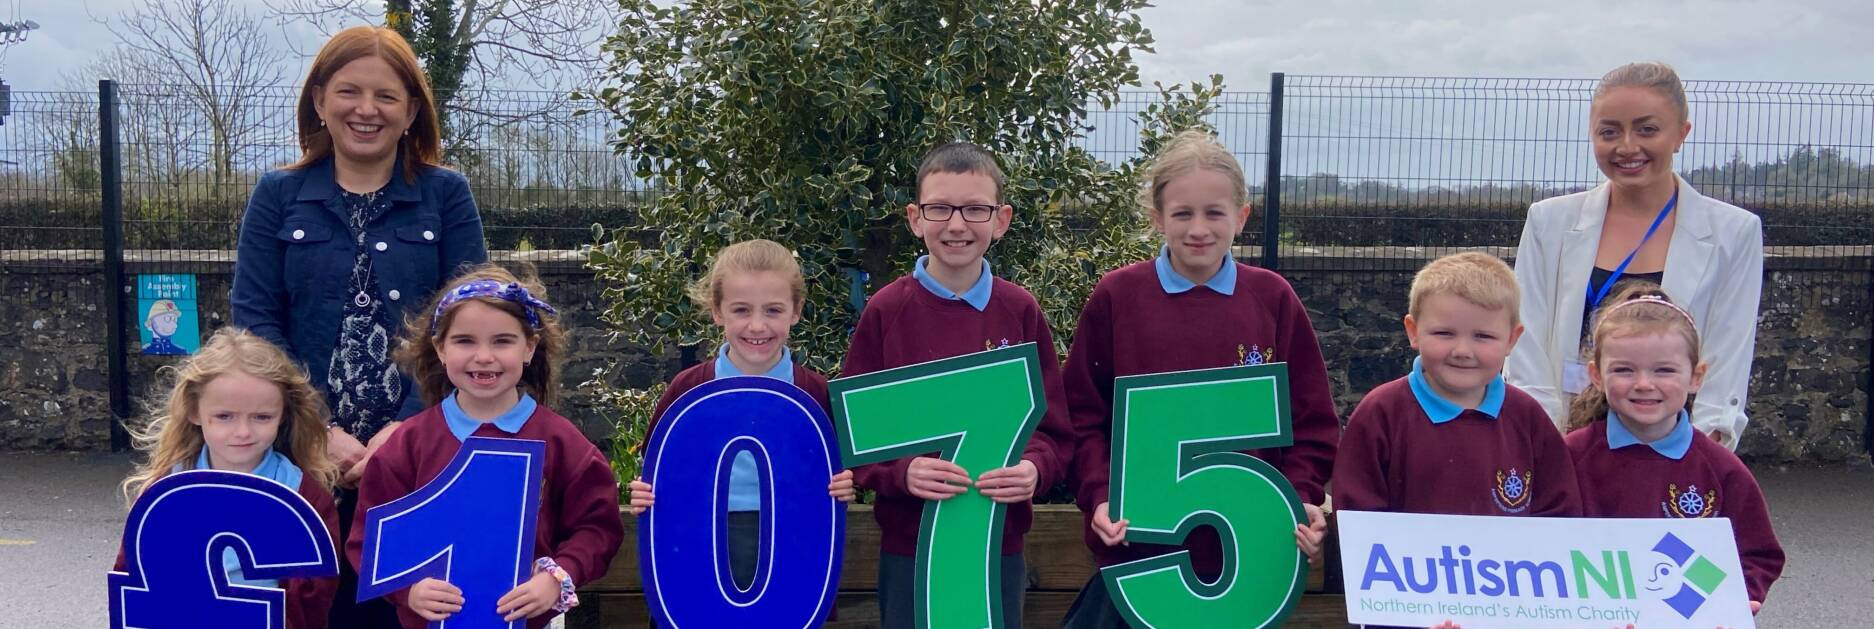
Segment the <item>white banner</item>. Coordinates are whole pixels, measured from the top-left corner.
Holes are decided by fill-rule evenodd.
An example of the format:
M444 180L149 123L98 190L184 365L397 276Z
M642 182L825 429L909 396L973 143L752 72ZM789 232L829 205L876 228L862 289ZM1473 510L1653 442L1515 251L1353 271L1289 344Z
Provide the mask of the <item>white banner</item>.
M1426 627L1450 620L1468 629L1534 627L1712 627L1751 628L1754 624L1729 519L1626 519L1493 517L1342 511L1337 513L1349 621L1355 623Z

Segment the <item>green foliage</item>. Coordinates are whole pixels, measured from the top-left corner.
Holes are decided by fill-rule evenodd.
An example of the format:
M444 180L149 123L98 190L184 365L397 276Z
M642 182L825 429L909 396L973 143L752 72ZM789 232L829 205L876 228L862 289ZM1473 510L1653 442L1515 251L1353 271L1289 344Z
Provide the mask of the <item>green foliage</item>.
M599 369L594 378L581 386L582 392L593 395L597 407L610 413L613 432L605 447L613 470L620 479L636 479L641 472L644 441L648 438L647 429L656 403L664 392L665 384L657 383L645 389L625 389L603 385L608 369ZM620 502L628 502L628 491L621 481L620 488Z
M455 130L451 123L449 105L461 91L470 55L470 44L458 33L459 19L455 0L386 0L385 5L385 24L404 37L422 64L436 101L438 121L446 138L453 138Z
M923 248L904 224L905 207L914 200L915 169L926 150L949 140L970 140L995 152L1009 178L1004 199L1016 208L1013 229L989 251L997 273L1034 291L1064 348L1083 301L1102 272L1149 256L1154 247L1135 199L1139 161L1107 166L1079 148L1089 104L1111 105L1122 87L1137 83L1134 51L1149 51L1153 40L1136 15L1144 0L1073 0L1037 4L973 0L696 1L665 8L645 0L624 0L619 32L607 42L612 86L589 95L621 125L613 148L635 164L637 178L661 180L669 190L644 210L644 226L659 232L655 240L624 231L594 249L589 263L606 283L607 321L635 341L653 346L702 343L713 335L704 313L684 298L684 287L700 276L713 253L732 242L767 237L796 249L808 281L808 300L790 341L803 363L822 372L835 372L856 316L852 279L864 271L873 290L904 273ZM1206 85L1160 89L1164 99L1148 111L1141 144L1151 150L1168 132L1196 125L1221 89L1220 76Z

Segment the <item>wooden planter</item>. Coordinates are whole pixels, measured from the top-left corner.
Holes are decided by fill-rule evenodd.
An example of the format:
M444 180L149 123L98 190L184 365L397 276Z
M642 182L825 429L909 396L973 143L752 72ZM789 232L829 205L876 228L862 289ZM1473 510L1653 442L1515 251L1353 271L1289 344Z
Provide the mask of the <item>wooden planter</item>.
M1025 627L1056 628L1080 589L1096 573L1093 560L1082 539L1083 516L1073 505L1037 505L1025 545L1029 584L1024 609ZM650 617L640 578L638 548L635 534L636 518L624 514L626 537L606 576L580 590L581 604L567 617L567 629L630 628L649 627ZM837 606L837 619L824 625L829 629L875 629L880 627L876 597L879 533L869 505L853 505L848 512L846 540ZM1308 589L1286 626L1305 627L1346 627L1343 596L1327 593L1322 569L1309 572ZM1330 543L1326 564L1337 568L1337 549Z

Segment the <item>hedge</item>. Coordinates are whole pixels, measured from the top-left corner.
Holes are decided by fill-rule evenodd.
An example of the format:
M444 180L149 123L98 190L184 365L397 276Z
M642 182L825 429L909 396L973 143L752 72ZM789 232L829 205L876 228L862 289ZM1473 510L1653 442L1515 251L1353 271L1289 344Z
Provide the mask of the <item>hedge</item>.
M238 240L238 221L246 199L198 200L185 203L161 199L126 199L124 236L126 249L234 249ZM490 249L576 249L594 242L593 224L611 228L639 223L637 207L579 207L481 208L485 235ZM103 238L97 199L0 199L0 250L65 249L99 249Z
M1312 201L1282 206L1283 241L1289 245L1336 246L1515 246L1520 234L1527 207L1498 203L1421 205L1394 203ZM233 249L238 237L238 221L245 199L228 199L181 202L164 199L126 199L125 246L130 249ZM611 228L637 224L640 214L635 206L572 206L481 209L489 249L575 249L594 242L593 224ZM0 249L96 249L102 245L97 199L0 199ZM1774 204L1750 208L1765 219L1767 245L1874 245L1874 203L1824 201ZM1240 242L1253 245L1260 240L1259 216L1253 218Z

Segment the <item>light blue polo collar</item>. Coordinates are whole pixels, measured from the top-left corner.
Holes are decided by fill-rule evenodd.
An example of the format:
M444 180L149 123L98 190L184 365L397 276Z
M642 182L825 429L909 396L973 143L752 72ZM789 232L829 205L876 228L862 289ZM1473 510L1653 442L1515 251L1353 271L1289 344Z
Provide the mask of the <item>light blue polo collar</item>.
M986 259L982 261L982 270L978 280L966 291L960 294L954 292L945 287L926 271L929 254L917 258L913 273L918 282L928 291L942 299L963 301L979 312L985 310L992 294L993 278L990 265Z
M1170 261L1168 245L1161 245L1161 250L1155 261L1155 268L1161 288L1168 294L1176 294L1190 291L1198 285L1176 272ZM1218 271L1202 284L1218 293L1228 296L1233 294L1236 282L1237 270L1233 258L1226 247L1225 256Z
M298 489L303 478L303 472L284 455L277 450L269 448L263 458L249 474L271 479L295 490ZM201 449L196 460L194 470L212 470L208 448L205 444ZM179 466L175 471L180 471Z
M1446 423L1458 417L1466 408L1443 398L1430 387L1423 374L1420 358L1415 358L1408 380L1411 391L1421 408L1434 424ZM1493 419L1498 418L1505 396L1505 385L1500 373L1486 387L1485 396L1475 410Z
M720 348L714 366L714 379L751 375L763 376L784 381L790 384L794 384L793 363L790 349L784 347L782 355L775 365L766 372L758 374L749 374L741 372L728 357L728 343L724 342Z
M1607 429L1607 441L1610 449L1617 449L1629 446L1645 444L1661 455L1674 460L1681 460L1688 452L1693 440L1693 431L1687 411L1681 410L1676 420L1677 424L1668 435L1651 443L1644 443L1626 427L1610 409L1606 419Z
M501 430L510 434L516 434L522 429L537 407L537 402L527 393L521 391L519 399L515 406L495 418L490 422L483 422L467 415L458 404L457 393L452 393L442 401L441 407L445 420L450 431L459 441L464 441L485 423L492 423Z

